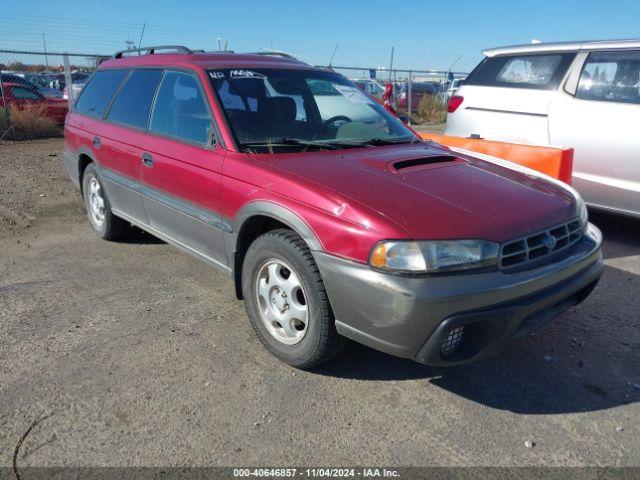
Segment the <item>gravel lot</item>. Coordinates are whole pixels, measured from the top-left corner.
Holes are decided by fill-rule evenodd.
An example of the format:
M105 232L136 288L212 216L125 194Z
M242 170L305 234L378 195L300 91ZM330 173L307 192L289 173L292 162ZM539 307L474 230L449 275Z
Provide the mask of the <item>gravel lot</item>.
M470 366L437 370L353 344L341 358L314 373L297 371L271 357L254 336L241 303L234 298L231 279L141 231L118 243L100 241L92 235L80 203L62 165L62 139L0 144L0 466L10 466L17 441L39 415L52 415L33 428L19 451L18 465L92 466L163 465L416 465L560 465L639 466L640 456L640 221L594 214L591 219L604 230L606 265L603 279L588 300L532 336L513 343L501 356Z

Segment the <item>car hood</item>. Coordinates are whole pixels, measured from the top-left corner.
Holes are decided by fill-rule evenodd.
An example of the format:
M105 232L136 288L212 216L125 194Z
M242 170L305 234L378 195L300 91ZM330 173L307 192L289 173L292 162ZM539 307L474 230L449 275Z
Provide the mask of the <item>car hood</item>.
M271 166L286 174L301 177L324 188L359 210L382 216L406 232L407 237L418 239L440 239L471 238L491 240L499 242L519 237L572 219L577 216L576 200L570 191L549 181L472 157L461 155L431 143L400 145L330 151L307 152L303 154L268 155Z

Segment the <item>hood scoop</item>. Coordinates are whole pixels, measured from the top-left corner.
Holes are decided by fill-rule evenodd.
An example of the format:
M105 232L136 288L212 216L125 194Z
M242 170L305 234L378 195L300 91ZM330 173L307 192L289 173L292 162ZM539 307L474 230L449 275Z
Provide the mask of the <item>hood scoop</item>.
M430 156L412 159L398 161L391 163L392 170L399 171L435 164L448 163L453 162L460 159L458 157L451 155L433 155L435 156Z

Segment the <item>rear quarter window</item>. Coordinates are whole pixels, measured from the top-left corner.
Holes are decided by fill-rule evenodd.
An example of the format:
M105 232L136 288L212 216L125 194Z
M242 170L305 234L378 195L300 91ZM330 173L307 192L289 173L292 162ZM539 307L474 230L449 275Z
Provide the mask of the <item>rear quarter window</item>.
M85 85L80 96L75 104L75 110L80 113L97 118L103 118L105 111L109 104L113 96L128 72L127 70L105 70L96 72L89 82Z
M497 87L536 89L543 90L552 90L557 88L568 69L576 54L573 52L569 53L534 54L522 55L509 55L485 58L474 70L465 81L464 85L492 86Z

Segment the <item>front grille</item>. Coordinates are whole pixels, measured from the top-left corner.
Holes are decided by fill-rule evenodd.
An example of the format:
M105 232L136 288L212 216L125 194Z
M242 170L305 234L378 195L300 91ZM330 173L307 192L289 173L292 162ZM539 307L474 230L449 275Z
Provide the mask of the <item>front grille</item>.
M500 254L499 265L501 269L506 269L525 268L535 263L537 263L568 248L578 242L582 237L582 231L580 223L577 219L502 245Z

